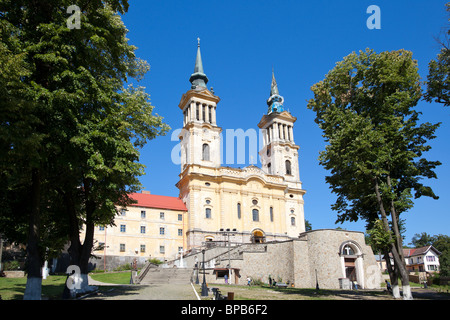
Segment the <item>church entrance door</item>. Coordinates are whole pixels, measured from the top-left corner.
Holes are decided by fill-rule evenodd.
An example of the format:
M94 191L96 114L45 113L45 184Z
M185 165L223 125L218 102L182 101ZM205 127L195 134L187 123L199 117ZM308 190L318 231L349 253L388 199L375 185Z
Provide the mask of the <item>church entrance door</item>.
M251 241L253 243L265 243L265 236L263 231L261 230L255 230L252 232Z

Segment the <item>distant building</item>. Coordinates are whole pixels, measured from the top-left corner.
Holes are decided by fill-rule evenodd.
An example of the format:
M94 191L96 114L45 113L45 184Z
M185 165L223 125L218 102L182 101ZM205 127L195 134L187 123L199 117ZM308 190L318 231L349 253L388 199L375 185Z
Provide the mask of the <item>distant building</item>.
M412 249L403 249L404 254L406 263L407 270L411 272L435 272L439 271L439 255L441 254L437 249L430 245L424 247Z

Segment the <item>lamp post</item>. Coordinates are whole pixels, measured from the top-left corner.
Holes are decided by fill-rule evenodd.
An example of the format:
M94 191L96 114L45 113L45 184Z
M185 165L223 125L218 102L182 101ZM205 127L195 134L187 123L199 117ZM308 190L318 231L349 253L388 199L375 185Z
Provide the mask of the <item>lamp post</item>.
M199 258L195 257L195 261L196 273L196 279L195 284L199 284L199 279L198 275L199 271L198 259Z
M229 228L227 228L225 233L223 234L228 237L228 261L229 259L228 268L228 280L231 285L231 260L230 253L231 249L230 242L230 235L233 236L235 236L235 234L231 232ZM232 229L235 230L237 229Z
M203 256L203 280L201 292L201 296L203 297L207 297L208 295L208 291L206 283L205 274L205 251L203 248L202 252Z

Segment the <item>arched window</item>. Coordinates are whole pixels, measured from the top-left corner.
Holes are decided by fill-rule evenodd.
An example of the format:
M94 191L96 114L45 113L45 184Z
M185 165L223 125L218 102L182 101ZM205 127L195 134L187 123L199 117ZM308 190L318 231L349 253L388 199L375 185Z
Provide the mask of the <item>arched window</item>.
M268 173L271 174L272 174L271 163L269 163L268 166Z
M296 217L291 217L291 226L295 226L296 225L295 218Z
M206 208L205 211L205 218L210 219L211 217L211 210L210 208Z
M288 160L287 159L285 163L286 169L286 175L290 175L292 174L291 171L291 162Z
M259 221L259 213L258 209L253 209L252 212L252 217L253 221Z
M210 154L209 145L207 144L203 144L202 151L202 160L206 161L210 161Z
M241 219L241 204L239 203L237 203L237 211L238 219Z
M343 247L342 254L346 256L351 256L355 255L353 248L349 245L346 245Z

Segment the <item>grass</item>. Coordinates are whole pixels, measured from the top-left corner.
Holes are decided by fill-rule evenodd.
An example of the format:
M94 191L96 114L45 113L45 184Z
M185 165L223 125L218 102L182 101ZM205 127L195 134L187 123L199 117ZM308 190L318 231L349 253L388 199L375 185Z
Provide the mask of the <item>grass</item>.
M106 283L119 284L128 284L130 283L131 271L127 271L129 272L122 272L102 273L96 273L90 274L91 278L94 280Z
M25 291L27 279L26 277L20 278L10 278L0 277L0 295L3 300L22 300ZM42 280L42 295L43 299L56 300L61 299L65 284L66 279L65 275L57 276L59 275L52 275ZM91 277L96 280L107 283L120 284L129 284L130 278L130 272L117 272L115 273L92 274Z
M25 291L27 279L26 277L20 278L10 278L0 277L0 295L3 300L22 300ZM65 286L66 276L49 276L46 280L42 280L42 295L44 299L60 299Z

